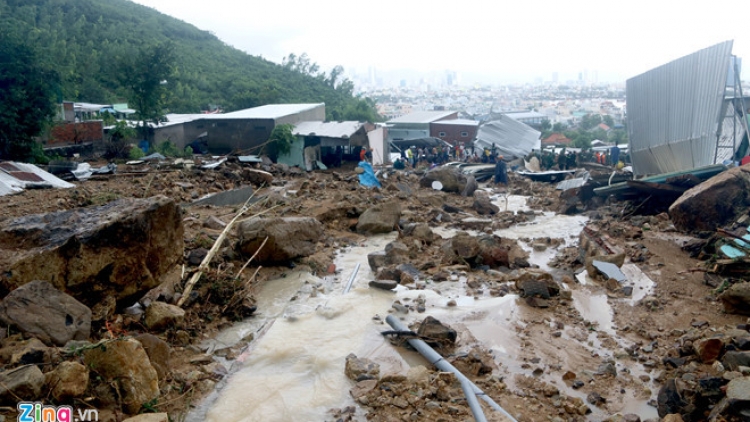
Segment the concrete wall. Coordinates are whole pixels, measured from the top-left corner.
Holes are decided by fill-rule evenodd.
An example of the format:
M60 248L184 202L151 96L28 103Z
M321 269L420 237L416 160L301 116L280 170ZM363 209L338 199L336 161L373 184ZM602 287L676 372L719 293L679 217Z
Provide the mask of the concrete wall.
M186 141L184 134L184 130L185 124L177 124L159 128L154 130L154 137L153 141L154 145L158 145L165 141L169 141L175 144L180 149L184 149L189 142Z

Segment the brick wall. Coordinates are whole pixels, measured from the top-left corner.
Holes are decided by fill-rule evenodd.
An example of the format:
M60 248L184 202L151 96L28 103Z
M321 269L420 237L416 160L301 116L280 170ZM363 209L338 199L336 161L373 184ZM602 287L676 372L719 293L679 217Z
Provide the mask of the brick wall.
M461 142L467 143L472 141L476 137L478 130L478 126L474 125L446 124L441 124L439 121L430 123L430 136L433 137L439 138L454 145ZM466 136L461 136L463 132ZM443 136L439 135L444 132Z
M74 123L62 123L53 127L50 132L50 137L47 141L46 146L51 147L58 146L82 144L83 143L98 142L103 140L103 123L99 120Z

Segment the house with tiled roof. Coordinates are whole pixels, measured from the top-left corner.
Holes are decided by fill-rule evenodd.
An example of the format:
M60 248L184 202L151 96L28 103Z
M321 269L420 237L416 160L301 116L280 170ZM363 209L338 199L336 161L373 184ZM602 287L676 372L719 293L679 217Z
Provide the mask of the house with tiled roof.
M546 138L542 140L542 146L570 145L572 141L571 139L567 138L564 134L560 133L553 133Z

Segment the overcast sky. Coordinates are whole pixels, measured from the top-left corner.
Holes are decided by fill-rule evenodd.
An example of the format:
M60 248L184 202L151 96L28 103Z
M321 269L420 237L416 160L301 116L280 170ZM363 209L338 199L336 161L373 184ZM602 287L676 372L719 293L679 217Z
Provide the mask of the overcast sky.
M290 53L306 54L326 70L340 64L348 70L365 72L370 65L380 70L411 69L424 72L452 70L462 75L482 74L491 76L499 82L532 82L537 79L550 80L553 72L558 72L560 81L575 79L585 70L598 75L599 81L621 81L698 50L730 39L734 40L733 54L743 58L743 79L750 77L750 31L743 22L750 16L750 0L668 2L659 0L517 0L513 1L491 0L433 1L391 0L368 1L344 0L133 0L213 33L229 45L278 63Z

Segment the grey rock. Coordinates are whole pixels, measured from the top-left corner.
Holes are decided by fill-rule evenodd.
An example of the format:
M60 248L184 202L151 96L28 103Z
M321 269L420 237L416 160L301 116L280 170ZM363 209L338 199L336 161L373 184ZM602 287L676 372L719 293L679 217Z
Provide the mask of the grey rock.
M153 335L148 333L143 333L135 337L142 345L148 356L151 364L153 366L157 373L159 380L164 380L169 373L171 349L168 343Z
M467 176L463 174L455 167L441 166L432 169L425 173L423 177L420 180L420 186L426 188L431 187L434 181L439 181L443 186L442 191L447 192L460 193L464 192L469 181ZM466 196L472 195L473 191L469 193L468 190Z
M14 405L20 400L29 401L38 399L41 395L43 387L45 383L45 376L36 365L27 365L1 372L0 373L0 404L7 405Z
M190 206L203 205L223 206L238 205L242 205L252 196L253 192L252 186L245 187L217 193L207 197L198 200L191 203Z
M471 197L478 188L478 185L475 178L471 175L466 175L466 183L464 187L461 192L461 195L465 197Z
M209 251L205 248L199 248L189 251L187 258L188 264L195 266L199 266L207 255Z
M4 323L18 327L21 331L37 338L48 345L64 346L69 340L87 340L90 334L91 322L91 310L70 296L54 288L50 283L43 281L33 281L16 289L6 296L0 304L0 318Z
M750 282L742 282L738 283L734 283L718 297L724 306L724 310L728 313L747 315L750 315Z
M163 330L172 327L178 327L181 325L185 315L185 311L180 307L162 302L155 301L150 304L146 310L145 317L145 325L152 330Z
M365 380L369 380L378 379L380 372L380 365L366 358L358 358L355 354L350 354L346 357L345 372L346 376L350 379L357 382Z
M478 214L483 215L491 215L495 214L499 212L499 207L491 203L489 196L486 191L475 191L473 195L474 197L474 201L472 207Z
M222 230L226 227L226 223L219 219L215 216L211 215L211 216L207 217L205 221L203 222L203 226L210 229L215 230L221 231Z
M741 215L746 212L750 203L750 168L739 166L719 174L700 184L688 190L669 207L669 215L675 226L679 229L687 231L713 231L734 221Z
M368 234L389 233L394 230L399 221L401 213L401 205L397 202L388 202L379 204L369 208L363 213L359 217L356 229L358 233Z
M393 280L374 280L369 282L369 286L375 288L386 290L392 290L394 289L398 286L398 282Z
M724 354L722 359L722 363L724 367L728 370L735 371L739 370L739 366L750 366L750 351L729 351Z
M441 343L446 342L450 344L455 343L457 336L457 332L448 326L431 316L427 316L422 322L419 327L417 334L424 339L429 344L443 345Z
M657 396L657 409L659 417L664 417L669 414L677 414L682 413L682 410L688 403L682 398L677 389L675 380L674 378L668 380L661 388Z
M295 258L309 256L315 253L316 245L323 235L323 225L313 217L280 217L270 218L256 217L241 223L238 228L239 241L238 248L242 253L249 257L256 252L267 236L268 240L256 257L256 262L267 263L284 263Z
M172 200L163 196L142 199L120 199L98 207L82 208L47 214L30 215L0 222L0 286L7 292L34 280L44 280L90 307L107 295L113 295L117 300L142 294L161 283L161 277L183 259L184 233L181 208Z

